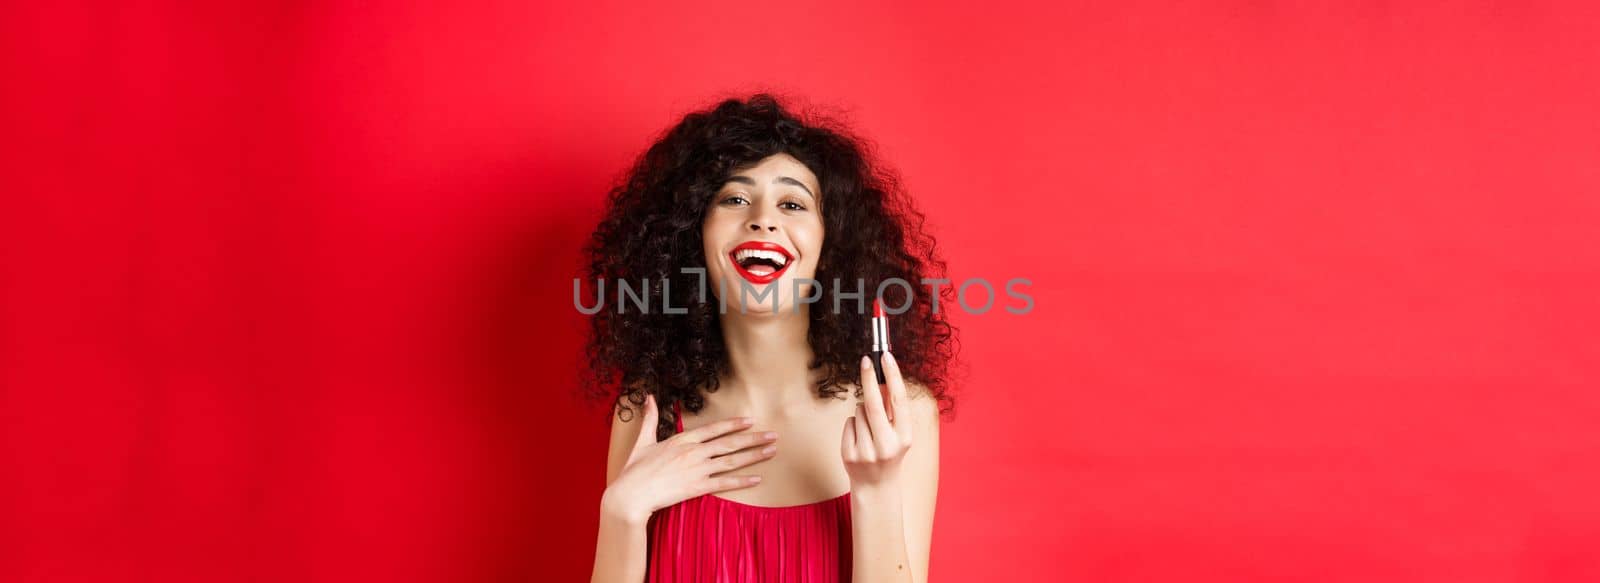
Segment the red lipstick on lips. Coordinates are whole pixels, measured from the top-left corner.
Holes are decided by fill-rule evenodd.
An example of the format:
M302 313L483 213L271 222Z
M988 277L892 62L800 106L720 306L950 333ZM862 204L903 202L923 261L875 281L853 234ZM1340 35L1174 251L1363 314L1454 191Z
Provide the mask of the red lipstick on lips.
M742 277L754 284L765 284L777 280L793 261L793 255L779 244L760 241L750 241L738 245L728 255L736 272ZM774 258L773 253L781 257L781 262Z

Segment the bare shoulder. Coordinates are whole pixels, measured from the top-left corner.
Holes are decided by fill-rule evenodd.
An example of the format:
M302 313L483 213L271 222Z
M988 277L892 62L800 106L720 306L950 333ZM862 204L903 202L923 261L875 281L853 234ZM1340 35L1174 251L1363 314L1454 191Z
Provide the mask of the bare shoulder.
M624 399L618 402L612 412L606 471L606 485L610 484L622 470L632 452L633 447L641 434L645 413L643 405L632 405Z
M909 400L908 408L917 421L937 425L939 414L939 401L927 387L921 383L911 380L905 381L907 396Z
M624 399L615 405L611 419L611 429L613 442L622 437L627 443L632 443L639 434L645 414L644 405L633 405Z

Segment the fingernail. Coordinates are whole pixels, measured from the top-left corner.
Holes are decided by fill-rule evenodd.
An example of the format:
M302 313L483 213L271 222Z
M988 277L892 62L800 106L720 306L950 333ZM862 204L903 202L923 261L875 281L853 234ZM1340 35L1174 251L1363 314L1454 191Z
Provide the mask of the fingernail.
M861 361L861 365L863 369L871 369L871 361L869 356L863 356Z
M769 455L775 452L776 446L768 446L762 450L763 455L764 453Z
M749 426L753 424L753 418L749 417L742 417L740 420L741 425Z
M752 476L748 479L750 483L758 483L762 480L760 476Z
M765 432L762 437L766 439L773 439L777 438L776 432Z
M890 363L894 363L895 361L894 357L892 352L884 351L884 359Z

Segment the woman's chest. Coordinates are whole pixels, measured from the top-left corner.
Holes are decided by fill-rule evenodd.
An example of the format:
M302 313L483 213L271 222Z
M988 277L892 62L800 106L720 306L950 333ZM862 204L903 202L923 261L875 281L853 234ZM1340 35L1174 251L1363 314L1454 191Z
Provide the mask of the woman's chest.
M804 418L784 419L764 423L758 418L755 425L746 431L756 433L772 431L777 433L776 452L773 457L733 470L727 475L753 475L762 477L762 481L754 486L714 493L723 499L756 506L778 507L808 504L836 498L849 490L849 480L844 468L840 448L847 414L835 420L832 410ZM731 414L703 410L699 420L686 420L686 427L691 428L704 420L725 417ZM841 408L838 413L853 411L853 406L848 409Z
M850 488L840 452L843 427L842 420L836 431L830 431L818 424L763 427L758 423L751 431L774 431L778 433L777 452L773 457L733 471L737 474L762 476L762 483L752 487L717 493L720 497L742 503L760 506L787 506L811 503L838 497Z

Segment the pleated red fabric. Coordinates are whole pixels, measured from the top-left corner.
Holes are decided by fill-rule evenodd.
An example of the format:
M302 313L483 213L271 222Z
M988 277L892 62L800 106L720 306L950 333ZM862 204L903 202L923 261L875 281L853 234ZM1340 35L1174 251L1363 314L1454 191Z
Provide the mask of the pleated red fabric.
M809 504L779 507L749 505L706 494L657 511L647 522L648 542L647 583L848 583L851 579L851 533L850 492L838 497ZM682 432L681 408L675 403L676 430Z

